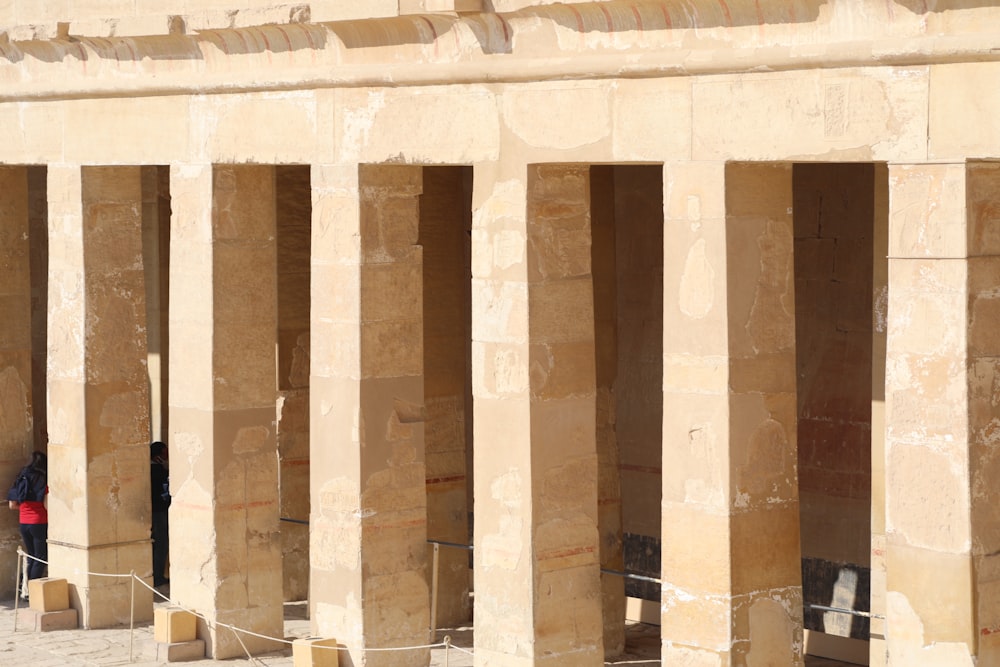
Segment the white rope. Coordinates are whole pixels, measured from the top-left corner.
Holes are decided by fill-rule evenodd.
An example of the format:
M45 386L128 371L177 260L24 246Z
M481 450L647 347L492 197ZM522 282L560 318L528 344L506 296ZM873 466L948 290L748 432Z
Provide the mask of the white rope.
M232 631L252 663L261 664L249 651L240 637L241 634L288 645L295 643L287 639L273 637L209 619L203 614L183 606L164 595L133 573L121 574L86 572L74 569L74 574L86 574L90 576L95 576L116 578L130 578L139 583L170 604L203 620L212 629L224 628ZM450 644L450 641L437 643L402 647L370 647L359 649L365 652L397 652L438 648L453 648L473 656L473 653ZM317 645L312 648L344 651L350 651L350 647ZM20 556L47 564L49 562L23 552L20 547L16 550Z

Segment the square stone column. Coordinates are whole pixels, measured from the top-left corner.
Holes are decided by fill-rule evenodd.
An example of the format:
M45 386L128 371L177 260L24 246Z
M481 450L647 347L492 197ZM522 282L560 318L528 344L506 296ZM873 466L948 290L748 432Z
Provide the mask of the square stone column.
M796 456L795 347L791 165L699 163L666 164L664 171L664 370L662 600L663 665L802 665L802 610Z
M429 610L424 442L421 248L416 245L421 172L419 167L374 165L313 165L313 206L310 413L310 603L313 635L337 639L350 649L341 655L341 665L407 667L429 663L429 651L371 651L367 649L426 645L428 640Z
M94 573L150 575L149 400L146 366L146 324L141 223L141 179L139 167L84 167L50 164L48 171L50 271L49 275L48 390L49 412L49 576L68 579L72 606L80 612L81 626L90 628L119 626L129 623L132 585L128 577L108 578ZM151 593L141 586L137 588L134 620L152 619Z
M0 421L0 488L6 489L13 480L18 470L27 463L33 448L33 412L31 272L28 178L26 167L0 167L0 413L3 417ZM4 512L0 525L0 596L13 597L16 563L16 549L21 545L17 512Z
M275 432L277 387L276 350L277 312L274 171L270 166L175 165L171 167L170 338L170 482L173 500L170 510L171 595L178 603L212 620L270 637L283 638L282 586L278 504L278 466ZM280 644L247 634L239 641L229 629L212 629L200 620L199 637L206 639L209 656L220 659L244 655L243 645L252 652L276 650Z
M1000 658L1000 460L996 443L1000 411L996 397L1000 374L1000 239L996 232L1000 223L1000 165L986 161L954 164L890 165L889 284L886 396L885 494L886 498L886 639L889 665L933 667L997 663Z
M598 546L595 345L591 251L589 166L569 165L519 166L482 165L475 172L473 237L473 372L475 451L475 665L515 667L531 665L578 667L603 664L602 597Z

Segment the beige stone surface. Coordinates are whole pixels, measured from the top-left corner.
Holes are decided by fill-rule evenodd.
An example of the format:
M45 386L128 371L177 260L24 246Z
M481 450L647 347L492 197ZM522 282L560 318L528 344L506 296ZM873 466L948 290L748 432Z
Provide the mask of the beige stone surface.
M69 598L67 580L59 578L42 578L29 581L28 592L30 603L30 608L39 612L61 611L69 608Z
M185 214L173 221L172 271L213 292L229 294L228 307L204 308L203 300L176 298L177 308L171 310L173 340L200 340L208 353L207 368L191 365L199 357L171 355L171 377L185 379L171 385L171 488L174 498L171 508L171 552L172 592L180 604L218 622L231 623L271 637L281 629L282 580L272 574L280 568L281 552L278 529L278 504L273 492L278 478L274 425L276 398L276 323L274 173L270 167L243 166L171 172L172 191ZM200 620L199 635L207 639L209 656L230 658L242 649L232 634L210 629ZM268 317L252 316L238 304L269 300ZM186 387L210 400L203 403L188 404L173 393ZM244 638L259 648L273 646L268 640ZM229 549L230 544L247 544L248 549ZM259 266L272 266L271 271L259 271ZM211 307L216 299L205 299Z
M0 460L0 480L13 480L19 468L27 462L34 445L33 432L44 416L37 403L38 384L44 389L44 379L36 377L33 366L33 341L38 334L33 329L33 297L36 289L32 264L37 256L32 251L33 232L29 215L29 177L26 168L0 167L0 415ZM6 573L8 585L1 589L13 595L17 560L16 549L20 542L16 526L18 521L17 512L9 512L1 518L0 548L4 555L0 562L0 573Z
M67 577L71 584L71 598L85 628L121 624L132 612L149 619L153 610L140 602L130 611L128 587L121 580L93 578L83 572L108 572L109 561L144 574L148 571L148 475L146 467L149 425L145 362L145 311L142 298L141 183L139 168L91 167L49 170L49 192L58 192L48 206L60 215L49 228L49 244L62 262L54 273L64 272L64 283L49 281L49 303L67 318L50 331L50 399L54 401L49 429L51 466L49 511L51 523L50 575ZM85 262L80 250L89 249Z
M325 208L314 206L314 227L322 228L313 246L331 242L323 254L341 271L354 274L354 280L342 285L319 282L329 274L313 271L314 296L313 323L326 314L341 329L355 332L338 351L313 350L312 392L324 400L311 404L312 433L321 435L311 439L312 521L309 551L328 556L314 559L310 582L311 623L317 636L337 636L351 647L351 660L380 665L404 664L398 655L365 649L425 643L429 624L429 598L426 556L427 522L422 362L420 251L412 249L419 223L415 201L421 190L421 171L415 167L369 167L345 174L345 181L323 180L322 185L359 188L360 204L353 208L359 239L353 245L337 247L335 234L323 237ZM329 296L352 306L330 312ZM405 338L389 334L393 332L407 331Z
M911 69L812 71L766 74L750 78L741 75L709 77L692 84L692 155L694 159L814 159L830 161L920 160L927 157L927 117L928 77L926 68L915 67ZM742 109L740 114L728 113L733 108Z
M501 138L495 95L487 86L463 86L459 91L432 86L420 89L368 88L338 90L335 96L334 117L335 155L338 160L363 162L372 161L419 161L433 163L465 164L486 160L495 160L498 154Z
M663 661L678 665L798 664L801 637L799 558L826 558L870 565L874 629L873 664L986 665L1000 652L995 434L997 282L995 30L1000 8L975 0L935 3L572 2L443 0L283 3L268 0L80 3L10 0L0 10L0 327L0 475L11 472L46 432L52 444L52 570L67 577L84 625L118 621L128 610L123 587L76 571L143 569L149 553L145 446L151 432L165 432L173 453L174 592L212 617L270 630L281 595L303 594L308 573L314 627L351 645L354 662L397 664L366 648L426 640L429 615L427 535L464 541L474 499L477 650L482 665L586 665L618 647L620 591L598 575L600 565L624 566L624 534L663 539ZM803 209L792 175L806 161L832 179L839 170L874 170L874 213L852 211L852 232L796 243L795 212L824 221L831 208ZM154 324L154 273L140 243L157 209L147 185L157 164L170 172L169 326ZM449 618L466 612L465 553L444 559ZM819 349L848 352L871 345L871 385ZM164 375L143 340L169 333L169 419L162 421ZM805 313L827 276L842 313ZM280 256L279 212L297 216L296 251ZM285 513L310 518L310 529L279 526ZM850 342L816 348L816 329ZM810 426L834 445L806 448ZM431 172L455 177L436 191L426 186ZM297 186L281 186L281 170L297 171ZM10 514L1 540L18 541ZM49 250L36 251L43 216ZM48 312L47 339L39 334L38 312ZM450 255L431 263L450 233ZM853 280L872 274L871 296ZM950 582L945 599L937 593L936 575ZM297 286L275 289L294 272Z
M953 164L901 165L890 167L890 182L891 194L889 251L891 256L910 258L926 257L935 258L967 256L974 246L970 241L977 235L976 220L966 221L966 169L964 163ZM929 198L938 203L933 207L922 206Z
M197 617L190 611L178 608L158 607L154 611L154 640L158 642L173 643L193 641L196 637Z

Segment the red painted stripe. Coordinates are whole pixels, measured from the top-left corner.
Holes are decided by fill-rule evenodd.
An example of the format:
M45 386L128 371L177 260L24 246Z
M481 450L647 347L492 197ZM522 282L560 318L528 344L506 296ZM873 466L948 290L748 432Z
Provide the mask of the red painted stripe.
M267 58L269 64L272 63L272 59L273 51L270 43L266 35L266 34L262 28L257 28L254 34L259 34L260 38L264 45ZM256 36L255 39L256 42Z
M220 45L220 47L227 56L231 54L226 40L224 35L217 33L213 32L208 34L212 37L217 37Z
M599 4L599 8L604 15L606 20L606 24L608 32L613 32L614 30L613 20L611 14L603 4Z
M508 24L507 23L503 16L497 15L504 33L504 43L507 44L510 42L511 38Z
M635 5L631 5L631 9L634 17L636 21L638 31L641 33L644 29L642 18L640 13Z
M665 5L660 5L661 12L665 20L665 27L668 29L672 29L672 21L670 17L669 11Z
M294 60L293 55L293 51L290 39L288 33L285 31L283 26L275 26L275 27L284 39L288 50L289 58L290 62Z
M77 42L77 47L80 53L82 69L85 74L87 70L87 61L86 52L81 43Z
M727 27L732 27L732 19L731 15L730 10L725 0L718 0L719 4L723 11L726 21Z
M241 31L238 30L234 32L242 44L244 53L248 53L249 51L248 43L246 41Z
M425 483L428 485L453 482L458 481L463 481L466 479L466 475L455 475L449 476L432 478L428 478Z
M417 18L423 21L427 25L430 30L433 37L434 52L435 58L439 55L438 51L439 47L438 42L438 35L435 28L433 24L427 17L423 16L418 16Z
M547 560L568 557L583 554L593 553L596 550L591 546L585 546L556 551L539 553L537 558L540 560Z

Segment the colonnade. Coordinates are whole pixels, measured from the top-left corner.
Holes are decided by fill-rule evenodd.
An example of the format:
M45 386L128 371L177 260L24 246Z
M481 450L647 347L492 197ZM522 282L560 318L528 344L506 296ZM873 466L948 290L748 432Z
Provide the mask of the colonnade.
M622 590L602 580L601 567L619 563L620 529L603 517L619 495L602 430L611 394L602 376L602 322L613 322L593 277L601 243L593 204L594 170L586 164L523 164L500 161L461 168L346 163L310 165L309 332L309 605L314 632L346 643L352 664L412 666L414 659L368 649L426 644L429 624L427 537L459 539L465 530L462 500L439 505L434 486L472 474L476 665L601 665L606 644L618 647ZM662 360L661 615L664 664L801 664L803 656L799 505L796 452L796 345L792 216L793 163L667 162L662 168ZM885 614L884 643L873 641L873 662L909 666L973 664L999 652L1000 600L992 584L1000 531L995 462L998 248L995 214L1000 167L973 162L887 165L884 453L872 435L872 611ZM50 574L67 578L85 627L103 627L153 615L148 595L129 610L127 589L85 571L149 572L147 447L150 424L144 257L144 166L45 165L47 248L46 403L41 413L31 368L39 334L31 303L38 283L29 243L37 234L37 167L0 167L0 384L0 440L7 473L34 444L38 415L45 414L50 460ZM280 363L276 181L274 165L171 164L169 168L169 411L172 597L208 618L281 637L282 598L277 395ZM456 199L436 229L455 245L430 269L420 198L431 181ZM212 656L225 659L242 651L234 638L204 626ZM451 321L444 331L427 326L428 312ZM435 382L424 367L435 349ZM250 638L248 648L267 649L269 641ZM451 432L446 447L428 432ZM464 457L468 435L474 444L471 465Z

